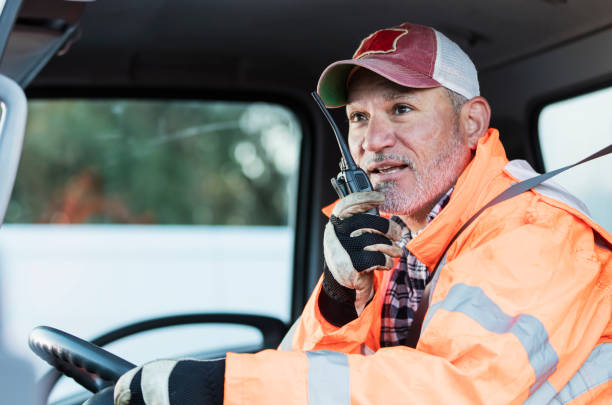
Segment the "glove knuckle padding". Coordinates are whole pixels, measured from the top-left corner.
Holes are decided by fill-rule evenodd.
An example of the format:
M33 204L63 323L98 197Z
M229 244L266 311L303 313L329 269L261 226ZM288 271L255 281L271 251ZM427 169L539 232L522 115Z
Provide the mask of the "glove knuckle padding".
M387 262L385 255L378 251L365 250L365 248L375 245L391 245L390 241L384 237L379 235L366 233L354 238L348 237L345 242L341 241L342 245L346 248L354 268L359 272L376 268L384 267Z
M341 220L339 217L333 216L330 219L338 232L350 234L361 229L369 229L374 230L384 235L388 233L390 226L390 222L388 219L375 215L359 213Z
M386 257L383 253L376 251L365 251L357 251L352 254L351 259L355 268L359 272L366 270L372 270L385 267L387 261Z
M401 256L401 249L399 249L399 255L393 246L391 240L386 236L393 223L387 219L377 216L365 214L357 214L344 220L334 216L329 220L333 225L336 237L346 253L348 254L354 269L358 272L369 270L389 267L390 259L384 255L391 253L392 256ZM380 249L386 245L391 249Z
M390 245L393 243L385 237L378 234L368 233L364 233L360 235L355 237L347 237L347 245L353 246L351 250L361 250L366 247L372 245L379 244L383 244Z
M375 215L359 213L345 219L341 219L333 215L330 217L330 221L334 226L334 228L338 234L346 234L354 237L366 233L373 233L382 235L392 241L399 241L401 237L402 231L401 227L396 223L386 218Z

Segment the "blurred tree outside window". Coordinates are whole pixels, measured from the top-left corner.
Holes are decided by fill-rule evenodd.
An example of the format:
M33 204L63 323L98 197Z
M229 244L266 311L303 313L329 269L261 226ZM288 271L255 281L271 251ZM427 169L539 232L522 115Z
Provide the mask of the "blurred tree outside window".
M7 223L91 223L250 225L288 225L289 209L296 188L295 177L299 160L300 126L294 114L282 106L262 103L222 102L175 100L120 100L38 99L29 102L29 116L23 153L15 187L6 218Z

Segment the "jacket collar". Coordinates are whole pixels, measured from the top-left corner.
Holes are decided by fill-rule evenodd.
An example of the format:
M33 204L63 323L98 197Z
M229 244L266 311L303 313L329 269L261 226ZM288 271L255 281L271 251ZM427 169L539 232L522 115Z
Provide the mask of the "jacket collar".
M489 186L492 180L501 174L507 162L505 151L499 139L499 132L495 129L489 129L479 140L474 157L460 176L449 201L445 208L411 241L405 247L432 271L451 240L464 223L469 220L474 213L494 196L505 188L503 184L497 185L493 188Z

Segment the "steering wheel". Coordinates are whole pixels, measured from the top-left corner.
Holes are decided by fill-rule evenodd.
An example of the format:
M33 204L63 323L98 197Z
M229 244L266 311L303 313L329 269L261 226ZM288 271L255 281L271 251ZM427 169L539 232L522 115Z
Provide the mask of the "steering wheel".
M32 331L29 337L29 345L32 351L48 363L83 386L91 392L96 393L115 384L121 375L137 366L95 345L70 334L48 326L39 326Z
M112 405L112 387L119 377L136 366L125 360L99 347L134 334L155 329L181 325L214 323L246 325L257 328L263 336L263 344L255 350L276 348L289 328L279 319L261 315L216 313L197 313L195 314L183 314L154 318L134 323L111 331L88 342L70 334L48 326L39 326L32 331L29 338L29 346L36 354L59 371L51 370L41 380L46 398L62 373L70 377L87 389L95 394L82 405Z

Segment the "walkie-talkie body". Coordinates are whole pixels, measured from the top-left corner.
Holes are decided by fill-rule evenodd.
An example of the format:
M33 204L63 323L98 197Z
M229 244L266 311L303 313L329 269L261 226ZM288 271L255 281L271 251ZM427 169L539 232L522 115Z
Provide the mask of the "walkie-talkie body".
M319 96L316 92L311 92L312 96L315 100L326 118L330 124L337 140L342 156L340 162L340 171L337 176L331 179L332 186L341 199L350 193L359 192L373 191L373 188L365 172L357 166L350 153L349 149L336 124ZM366 212L369 214L378 215L378 210L375 208Z

